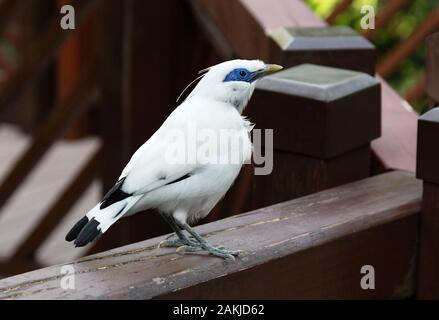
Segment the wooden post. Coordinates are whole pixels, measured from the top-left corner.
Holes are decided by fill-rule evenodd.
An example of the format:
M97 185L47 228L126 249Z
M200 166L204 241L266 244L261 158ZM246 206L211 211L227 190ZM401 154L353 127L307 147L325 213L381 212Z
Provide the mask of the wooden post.
M381 127L380 88L378 81L366 74L352 71L307 64L288 69L260 81L248 111L250 118L256 125L256 129L273 129L273 172L269 175L255 176L252 196L253 207L257 208L284 201L370 176L371 157L370 142L380 136Z
M418 148L417 171L417 177L424 181L423 199L421 221L420 244L419 280L418 289L418 297L422 299L439 299L439 199L439 171L438 167L439 159L439 151L437 143L439 138L439 108L435 108L425 114L419 119L418 126Z
M418 298L423 299L439 299L439 199L439 168L438 170L439 156L438 142L439 136L439 108L435 108L424 114L418 121L417 166L417 178L424 180L424 185L422 209L421 222L420 245ZM431 99L433 105L438 103L439 99L438 75L439 67L439 33L431 35L428 39L427 68L427 91Z
M427 73L427 82L426 89L428 94L430 98L431 105L439 105L439 32L430 35L427 39L427 60L426 58L427 66L426 65Z
M371 43L356 32L348 27L334 26L335 27L282 28L272 31L269 35L272 40L270 62L274 62L279 63L285 66L293 66L305 63L310 63L335 67L363 72L373 75L375 74L375 48Z

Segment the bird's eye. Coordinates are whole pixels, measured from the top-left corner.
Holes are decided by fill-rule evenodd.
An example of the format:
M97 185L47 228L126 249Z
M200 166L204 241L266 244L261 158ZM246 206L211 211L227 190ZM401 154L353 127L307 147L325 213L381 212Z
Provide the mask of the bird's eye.
M246 72L244 71L240 71L239 74L241 77L245 77L246 76Z

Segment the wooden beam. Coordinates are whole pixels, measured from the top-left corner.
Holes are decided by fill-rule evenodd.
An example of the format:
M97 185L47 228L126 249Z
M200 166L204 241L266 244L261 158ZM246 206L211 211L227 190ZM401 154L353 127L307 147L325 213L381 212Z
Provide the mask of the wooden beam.
M354 0L340 0L334 9L326 19L326 22L330 24L332 24L334 23L336 18L348 8L350 7L353 1Z
M73 92L71 96L60 102L61 105L53 110L46 120L40 127L34 135L30 144L3 180L0 186L0 208L4 205L33 169L52 145L56 139L60 137L85 109L96 99L97 91L93 68L84 73L84 78L77 85L77 89Z
M70 265L74 268L75 290L63 290L60 286L61 275L59 265L6 279L0 280L0 299L91 299L212 298L257 299L269 297L273 299L302 298L354 298L361 299L406 298L414 293L414 264L416 253L417 229L421 198L421 183L410 174L402 172L392 172L299 199L201 226L197 228L212 244L225 246L232 249L242 249L245 253L234 261L228 261L199 254L178 255L172 248L156 248L163 236L75 261ZM361 270L366 264L375 267L376 290L363 290L360 285L362 276Z
M24 90L37 79L40 74L44 71L53 59L56 52L64 41L73 30L64 30L60 28L58 19L54 19L49 26L47 31L43 33L40 37L36 39L29 54L29 59L24 60L18 67L14 74L5 85L0 95L0 119L4 119L15 111L14 104L18 98L22 95ZM84 18L89 14L101 0L72 0L71 3L77 9L76 14L76 23L79 25Z
M101 149L99 148L82 167L77 175L64 190L56 201L39 222L22 242L15 252L10 261L22 260L26 261L33 260L38 248L43 244L45 240L70 210L83 193L98 175L101 167L102 157Z

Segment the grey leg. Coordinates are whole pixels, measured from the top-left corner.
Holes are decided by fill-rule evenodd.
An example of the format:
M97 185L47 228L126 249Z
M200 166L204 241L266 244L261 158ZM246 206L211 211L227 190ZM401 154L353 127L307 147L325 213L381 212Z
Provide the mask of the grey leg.
M164 219L171 227L174 231L178 238L179 239L171 239L175 236L174 235L168 236L165 240L160 242L158 247L170 247L193 246L197 246L198 244L197 242L193 240L188 238L180 228L175 221L172 216L168 216L164 214L160 214Z
M227 259L235 259L234 257L239 255L242 251L234 251L226 250L220 247L215 247L211 245L203 238L191 227L187 223L183 223L178 221L175 221L179 227L185 230L195 238L199 243L197 246L187 245L180 247L177 251L195 252L200 251L206 251L215 256Z

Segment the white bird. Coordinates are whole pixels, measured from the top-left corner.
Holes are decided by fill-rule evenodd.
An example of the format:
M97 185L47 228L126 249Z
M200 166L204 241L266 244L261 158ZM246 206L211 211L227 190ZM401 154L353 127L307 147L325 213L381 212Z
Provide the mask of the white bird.
M87 245L108 230L110 226L120 219L151 208L157 209L176 233L175 239L168 237L160 246L178 247L179 252L206 251L215 256L226 258L232 258L240 253L212 246L195 231L190 225L207 216L219 200L223 197L238 175L243 163L251 158L252 147L249 134L253 126L241 115L253 93L256 81L262 77L282 69L282 66L266 64L259 60L230 60L201 71L201 80L185 100L170 115L154 135L136 151L124 169L117 183L87 215L75 224L66 237L66 241L74 241L75 246L79 247Z

